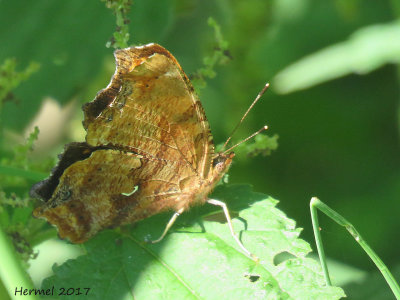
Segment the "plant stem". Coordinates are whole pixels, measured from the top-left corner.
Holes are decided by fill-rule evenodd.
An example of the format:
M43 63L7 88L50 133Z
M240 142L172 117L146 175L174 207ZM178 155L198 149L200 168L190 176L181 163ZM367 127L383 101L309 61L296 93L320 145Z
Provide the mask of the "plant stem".
M318 223L317 210L318 209L334 221L341 226L345 227L346 229L360 245L370 258L375 264L382 274L390 287L396 298L396 299L400 299L400 288L398 284L393 276L387 267L383 262L367 243L361 236L352 224L339 214L321 201L317 198L313 197L310 202L310 207L313 226L314 234L316 240L317 248L327 284L328 285L332 285L330 280L324 252Z
M314 235L317 248L321 264L324 274L325 280L328 286L332 286L326 261L325 256L325 254L323 246L322 239L319 228L319 223L317 213L317 207L318 203L315 199L319 201L318 199L313 197L310 202L311 217Z
M4 232L0 226L0 255L1 259L0 270L0 277L9 294L12 299L15 299L16 297L15 293L16 289L33 289L33 284L29 276L25 271L22 266L16 254L11 242L5 232ZM39 299L34 295L20 295L25 299Z

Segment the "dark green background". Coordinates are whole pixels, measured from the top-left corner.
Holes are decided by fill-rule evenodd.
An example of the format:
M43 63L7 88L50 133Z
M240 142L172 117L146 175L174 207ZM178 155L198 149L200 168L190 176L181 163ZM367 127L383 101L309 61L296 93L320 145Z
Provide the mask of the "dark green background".
M391 268L399 264L400 194L399 118L399 88L398 65L383 66L366 75L350 75L301 91L285 95L277 94L272 86L233 139L240 140L267 123L270 127L269 134L279 134L279 149L270 156L248 159L243 156L237 158L230 172L230 182L251 183L258 190L281 200L279 207L304 228L303 239L313 242L308 204L311 196L317 196L352 222L382 258ZM220 25L233 59L226 65L217 67L217 77L208 81L200 96L217 143L223 143L264 83L273 80L276 74L290 64L329 45L344 41L356 30L369 25L389 22L400 16L396 1L372 1L344 0L330 1L308 0L297 1L281 0L272 1L252 0L248 1L136 0L130 14L131 22L131 44L135 45L153 42L161 44L174 54L188 75L194 72L202 65L202 58L211 54L215 45L213 30L207 24L208 17L213 17ZM15 91L19 103L6 103L1 116L5 129L21 132L39 109L43 97L51 96L64 105L76 97L81 104L93 99L97 89L108 84L112 71L100 76L106 62L112 60L112 51L104 46L115 29L115 18L102 2L74 0L64 1L0 1L0 62L9 57L16 57L21 68L33 60L41 63L41 69ZM374 269L373 265L347 233L323 217L321 225L328 256L363 269ZM54 156L61 146L48 152Z

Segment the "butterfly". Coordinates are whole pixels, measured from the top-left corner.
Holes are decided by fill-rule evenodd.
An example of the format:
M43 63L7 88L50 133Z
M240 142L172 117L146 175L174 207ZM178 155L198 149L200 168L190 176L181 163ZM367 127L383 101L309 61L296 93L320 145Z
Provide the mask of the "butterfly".
M108 86L99 92L93 101L83 105L84 117L83 126L87 132L86 141L67 144L49 178L34 185L30 193L32 197L42 199L45 203L34 210L33 215L46 220L57 227L60 238L68 238L72 243L83 243L103 229L133 223L164 211L174 211L173 215L160 238L152 242L160 242L179 215L194 205L208 203L221 206L225 212L232 235L246 254L252 255L234 234L228 210L224 202L208 198L209 194L231 165L234 153L230 151L216 152L210 128L201 103L198 98L190 81L173 55L160 45L149 44L144 46L116 50L114 54L116 61L116 70Z

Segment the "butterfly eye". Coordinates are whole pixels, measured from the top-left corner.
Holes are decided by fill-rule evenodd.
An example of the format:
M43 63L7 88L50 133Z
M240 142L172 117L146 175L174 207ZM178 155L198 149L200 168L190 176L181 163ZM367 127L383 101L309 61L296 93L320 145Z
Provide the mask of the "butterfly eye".
M219 173L224 171L224 170L226 166L225 161L226 163L226 157L222 156L217 156L213 161L213 165L214 169L216 169Z
M223 164L225 160L222 156L217 156L213 161L213 166L214 168L218 168L219 166L223 165Z

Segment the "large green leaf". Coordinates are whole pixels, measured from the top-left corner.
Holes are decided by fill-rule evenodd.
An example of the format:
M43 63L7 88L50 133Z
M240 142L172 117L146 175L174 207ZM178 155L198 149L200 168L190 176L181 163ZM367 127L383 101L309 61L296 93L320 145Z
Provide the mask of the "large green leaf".
M281 93L288 93L307 88L337 78L353 73L362 74L368 73L388 63L400 63L400 57L400 22L396 21L388 24L382 24L367 26L356 31L347 41L332 45L301 59L279 72L274 79L274 88Z
M83 91L99 73L104 63L104 57L108 57L112 60L112 49L105 48L106 41L112 36L115 26L115 18L102 2L73 0L65 1L28 1L0 1L0 39L5 43L7 47L0 47L0 63L10 57L15 57L20 65L24 66L33 60L41 64L41 70L15 91L18 102L7 102L1 115L7 127L20 130L24 128L33 116L37 112L44 97L51 96L61 103L66 103ZM133 20L131 26L132 36L130 43L135 44L161 40L171 26L173 16L172 11L173 4L167 0L151 1L137 0L128 17ZM143 22L151 18L152 22Z
M268 196L253 192L249 186L235 185L231 186L219 186L214 193L214 197L231 203L231 213L251 203L249 207L239 211L238 216L233 221L236 232L239 232L244 245L261 259L258 263L247 257L239 248L231 236L226 224L211 219L221 219L220 210L210 205L199 208L183 216L163 241L155 245L147 244L144 239L158 237L169 216L161 215L150 218L138 223L128 234L120 234L108 230L101 233L85 244L86 254L59 266L54 266L54 275L44 280L42 288L50 288L55 285L55 290L71 287L90 288L87 299L264 299L337 299L345 295L340 288L325 286L319 265L316 261L305 257L311 250L308 243L298 238L301 229L296 227L294 221L286 217L284 213L275 208L277 201ZM277 254L289 254L290 258L277 264ZM74 296L65 296L72 300Z

